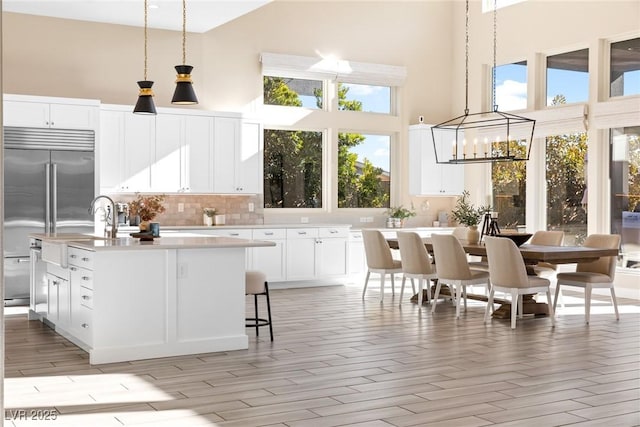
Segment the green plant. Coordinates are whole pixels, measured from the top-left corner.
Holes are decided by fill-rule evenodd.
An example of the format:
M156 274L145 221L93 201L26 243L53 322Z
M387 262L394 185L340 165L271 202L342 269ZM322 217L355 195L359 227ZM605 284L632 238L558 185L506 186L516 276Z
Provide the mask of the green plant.
M476 208L473 204L468 201L470 194L466 189L458 199L454 208L451 213L452 218L460 224L467 226L477 226L484 214L490 208L484 207L480 207Z
M204 207L203 212L207 217L212 218L216 213L216 209L214 208L205 208Z
M402 207L404 206L401 206L397 207L392 207L388 209L388 211L389 217L394 218L404 219L412 217L416 215L415 211Z

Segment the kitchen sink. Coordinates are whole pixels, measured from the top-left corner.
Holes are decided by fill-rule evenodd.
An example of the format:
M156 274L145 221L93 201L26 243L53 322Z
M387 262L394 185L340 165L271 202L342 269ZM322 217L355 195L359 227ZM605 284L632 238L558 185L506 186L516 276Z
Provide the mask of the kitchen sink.
M54 236L46 238L42 240L41 253L42 260L59 266L65 268L67 267L68 247L67 243L73 241L105 240L110 239L106 237L77 233L68 233L66 234L58 234Z

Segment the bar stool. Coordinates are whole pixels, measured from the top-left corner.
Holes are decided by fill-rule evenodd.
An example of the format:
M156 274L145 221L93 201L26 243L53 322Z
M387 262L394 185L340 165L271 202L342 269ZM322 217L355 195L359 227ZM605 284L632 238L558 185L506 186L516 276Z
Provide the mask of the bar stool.
M254 298L255 318L245 318L246 323L246 327L256 327L256 336L259 336L259 327L264 326L269 326L269 329L271 341L273 341L273 336L271 314L269 294L268 289L268 285L265 274L259 271L250 270L245 272L245 295L253 295ZM264 295L266 299L268 315L268 319L260 318L258 312L258 295Z

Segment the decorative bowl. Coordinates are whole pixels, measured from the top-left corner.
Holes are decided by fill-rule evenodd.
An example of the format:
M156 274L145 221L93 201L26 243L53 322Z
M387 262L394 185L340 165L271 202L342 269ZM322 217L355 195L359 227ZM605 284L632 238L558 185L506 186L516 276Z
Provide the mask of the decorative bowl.
M518 247L520 246L530 239L532 235L531 233L510 233L506 232L508 233L501 233L496 235L496 237L503 237L511 239Z

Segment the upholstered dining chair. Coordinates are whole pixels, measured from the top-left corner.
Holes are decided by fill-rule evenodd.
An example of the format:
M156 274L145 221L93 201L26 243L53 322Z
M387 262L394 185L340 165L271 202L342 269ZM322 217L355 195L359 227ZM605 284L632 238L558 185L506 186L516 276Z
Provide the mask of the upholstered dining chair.
M451 234L432 234L431 238L437 272L438 281L432 304L432 313L435 313L437 302L442 284L446 284L451 287L452 295L455 299L456 311L456 316L458 319L460 312L460 298L464 299L464 307L466 312L467 307L466 286L479 285L489 286L489 272L470 268L465 251L457 238Z
M539 230L534 233L528 243L533 245L554 246L561 246L563 243L564 235L564 231L555 231ZM548 279L554 282L557 270L557 265L545 262L538 262L533 268L533 272L537 275Z
M364 299L366 292L368 283L371 273L380 274L380 302L383 302L384 296L384 288L385 278L388 273L391 277L392 294L395 295L395 289L394 274L402 272L402 265L400 260L394 260L388 243L380 231L371 229L363 229L362 232L367 266L367 270L362 297Z
M430 302L430 281L437 279L436 270L420 236L414 232L397 232L398 244L400 252L403 276L400 297L401 304L406 280L408 277L413 282L414 278L418 280L418 307L421 308L423 301L423 284L426 280L427 302Z
M552 326L555 326L554 312L551 304L550 281L544 278L532 275L527 275L526 267L520 251L514 242L509 238L486 236L485 241L491 282L491 286L484 319L485 323L489 320L490 312L493 307L494 295L495 291L503 292L511 296L511 328L515 330L517 314L523 319L523 310L522 295L546 292Z
M588 325L590 318L591 298L592 288L606 288L610 289L611 297L615 313L616 319L619 320L619 313L615 294L614 285L617 257L612 256L608 257L602 257L596 261L579 263L577 264L575 272L562 272L557 274L557 282L554 300L554 310L562 286L570 286L583 288L585 291L584 295L585 305L585 320ZM613 249L619 248L621 239L620 234L592 234L587 237L583 246L587 247Z
M486 261L483 256L481 261L473 261L469 259L472 257L466 256L469 260L469 264L470 268L480 270L488 271L488 265ZM452 235L456 237L459 240L467 240L468 227L458 226L452 231ZM480 259L477 256L476 259Z

